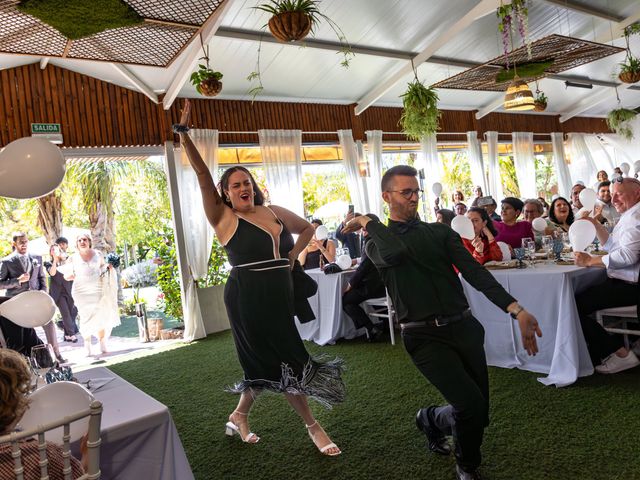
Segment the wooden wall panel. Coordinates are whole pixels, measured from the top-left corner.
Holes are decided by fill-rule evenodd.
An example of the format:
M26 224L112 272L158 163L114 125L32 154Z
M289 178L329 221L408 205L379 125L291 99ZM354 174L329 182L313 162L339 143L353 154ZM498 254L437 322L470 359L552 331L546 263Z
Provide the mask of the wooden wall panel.
M64 146L71 147L163 145L166 140L178 140L171 132L170 125L179 121L182 102L179 98L168 110L164 110L162 104L156 105L143 94L51 65L42 70L37 63L0 71L0 146L30 134L30 123L61 123ZM257 143L257 129L299 129L305 132L334 132L340 129L352 129L355 140L364 139L366 130L381 130L385 132L400 132L399 121L402 108L372 107L359 116L354 115L354 105L271 102L206 99L194 99L193 104L193 126L199 128L213 128L221 131L220 144ZM609 131L604 120L595 118L575 118L560 124L558 115L539 115L492 113L476 121L474 111L448 110L442 112L441 132L460 132L460 136L442 135L441 140L463 140L465 132L476 130L481 139L486 131L492 130L504 133L516 131L530 131L535 133L564 132L600 133ZM332 134L304 134L303 142L337 142L337 135ZM403 135L388 135L385 140L407 140ZM241 134L223 132L255 132Z

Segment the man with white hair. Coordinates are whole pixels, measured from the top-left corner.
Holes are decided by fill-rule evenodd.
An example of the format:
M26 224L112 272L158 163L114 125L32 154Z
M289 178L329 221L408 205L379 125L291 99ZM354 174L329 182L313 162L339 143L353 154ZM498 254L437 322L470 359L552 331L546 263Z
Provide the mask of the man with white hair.
M576 264L580 266L606 268L608 277L605 282L590 288L576 296L576 301L583 331L592 361L598 373L614 373L637 366L640 361L634 352L625 348L621 337L610 335L589 315L601 309L634 305L638 305L638 281L640 269L640 183L637 179L618 177L612 182L613 188L612 203L621 216L611 234L595 219L586 217L596 228L597 237L608 254L603 256L592 256L583 252L575 252Z

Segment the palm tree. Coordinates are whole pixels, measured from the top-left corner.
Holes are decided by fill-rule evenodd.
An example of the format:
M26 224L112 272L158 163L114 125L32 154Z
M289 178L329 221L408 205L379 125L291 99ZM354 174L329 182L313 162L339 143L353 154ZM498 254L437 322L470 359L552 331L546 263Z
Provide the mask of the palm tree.
M70 181L75 182L81 186L82 203L89 218L92 239L94 248L104 252L115 251L116 246L115 239L114 212L114 187L117 181L133 173L139 169L142 162L128 161L77 160L68 162L67 177Z
M40 229L43 233L48 244L51 245L62 235L62 203L60 195L57 190L37 199L38 213L37 222Z

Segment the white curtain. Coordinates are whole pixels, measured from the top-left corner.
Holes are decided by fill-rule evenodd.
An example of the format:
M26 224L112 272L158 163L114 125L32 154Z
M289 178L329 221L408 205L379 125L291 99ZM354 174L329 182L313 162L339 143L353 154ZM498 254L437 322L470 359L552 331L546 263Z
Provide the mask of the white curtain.
M206 333L197 297L195 281L206 277L214 233L208 222L203 208L201 192L195 173L190 165L184 150L178 148L176 157L176 170L186 251L190 274L190 278L183 278L186 296L184 300L186 313L184 339L188 341L205 337ZM189 131L193 142L215 179L217 171L218 130L209 130L193 129Z
M300 130L258 130L261 153L269 193L270 203L289 209L298 215L304 218L304 208L302 186L301 151L302 146Z
M428 205L423 205L423 214L426 218L435 221L435 213L433 213L431 206L434 206L435 196L432 189L433 184L437 182L441 183L444 174L442 165L439 159L437 148L437 139L435 134L423 137L420 142L421 148L421 152L418 156L415 166L418 170L424 170L425 176L422 187L426 193Z
M597 135L585 135L584 137L585 143L592 156L597 169L600 170L604 170L608 173L612 172L616 165L605 144L599 139Z
M535 163L533 147L533 133L529 132L512 132L514 159L516 174L520 192L520 197L524 199L533 198L537 198L536 180L535 173Z
M558 181L559 194L566 199L570 199L571 191L573 184L567 163L566 162L564 148L564 134L561 132L551 132L551 138L553 150L553 158Z
M369 203L369 213L375 213L381 220L383 217L383 202L381 194L382 160L382 130L365 131L367 140L366 151L369 167L370 176L367 180L367 187Z
M482 154L481 144L477 136L477 131L468 131L467 136L468 146L467 150L471 173L471 176L474 186L481 186L483 193L487 192Z
M359 173L358 162L358 154L355 142L354 142L351 130L337 130L338 135L342 152L343 161L347 176L347 183L352 203L356 211L362 213L367 211L369 207L366 192L366 185Z
M586 144L583 133L568 133L568 144L571 154L571 163L570 170L573 184L582 181L587 187L592 188L594 183L597 179L597 168L594 160Z
M498 205L504 196L499 166L498 147L498 132L494 131L488 131L485 133L487 142L488 150L488 190L487 194L492 196Z

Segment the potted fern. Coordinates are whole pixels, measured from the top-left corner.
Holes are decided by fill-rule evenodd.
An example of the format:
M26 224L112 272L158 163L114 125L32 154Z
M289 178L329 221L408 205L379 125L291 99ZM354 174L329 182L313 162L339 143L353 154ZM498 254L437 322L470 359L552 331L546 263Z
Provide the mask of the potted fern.
M545 92L539 92L535 97L534 102L534 110L537 111L541 112L546 110L548 102L548 99L544 93Z
M630 121L636 117L637 113L636 111L624 108L620 108L610 111L607 117L607 124L609 128L619 135L628 140L633 140L633 132L630 126Z
M424 86L416 77L413 82L409 83L407 90L401 97L403 100L403 111L400 120L400 124L403 131L408 138L417 141L436 132L439 128L439 118L441 114L437 107L438 100L438 96L436 92L433 88Z
M199 93L206 96L211 97L218 95L222 89L222 82L220 81L223 77L222 73L211 69L208 64L200 64L198 70L192 73L190 78L191 82Z
M626 45L626 56L624 62L620 63L621 70L619 76L620 80L625 83L635 83L640 81L640 59L632 55L630 48L630 37L631 35L640 33L640 23L637 22L628 26L624 30L624 34Z

